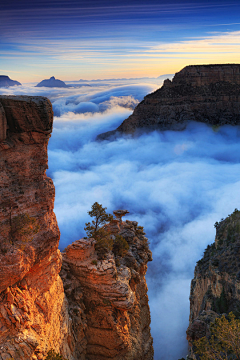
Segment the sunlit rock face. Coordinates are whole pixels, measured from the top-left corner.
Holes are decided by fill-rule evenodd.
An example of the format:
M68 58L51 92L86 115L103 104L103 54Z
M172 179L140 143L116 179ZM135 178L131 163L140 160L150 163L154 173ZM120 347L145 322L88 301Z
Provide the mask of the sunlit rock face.
M194 278L191 283L190 302L190 308L189 327L187 331L187 337L189 344L189 352L191 357L195 359L192 345L193 341L210 334L209 327L216 317L223 313L234 312L237 317L240 313L240 262L239 258L240 248L240 211L236 210L225 219L216 224L216 235L215 242L207 247L201 260L199 260L195 269Z
M136 107L132 115L121 124L116 130L99 135L97 139L101 140L113 138L122 134L132 134L138 131L150 131L155 129L162 130L181 130L185 128L188 121L195 121L202 122L213 125L220 125L229 124L233 125L240 124L240 64L224 64L222 65L193 65L183 68L180 72L176 73L172 81L167 78L161 88L145 97L143 101Z
M150 315L145 277L148 262L151 258L151 254L147 244L147 240L141 228L137 226L137 222L114 220L107 226L112 236L121 235L126 239L130 247L125 257L115 257L111 252L105 260L98 260L97 254L94 247L96 241L92 239L81 239L68 246L63 254L63 268L61 273L66 294L73 310L71 316L73 320L73 327L79 332L76 324L85 322L86 346L86 360L120 359L135 360L139 359L146 360L153 360L152 338L150 332ZM80 301L75 299L76 292Z
M0 169L1 173L0 182L0 288L0 359L44 359L48 349L53 348L60 350L66 355L70 354L67 342L67 336L69 325L67 306L62 283L59 274L61 267L61 256L58 246L60 234L53 210L54 202L54 186L52 180L46 176L47 162L47 146L52 128L53 115L51 104L48 99L22 96L15 97L0 96ZM30 237L26 234L20 238L11 235L11 223L26 213L37 222L39 230Z
M99 360L104 359L153 360L152 338L150 332L150 315L145 277L147 262L151 260L151 253L148 247L148 241L141 227L134 221L123 222L121 218L128 210L124 210L119 219L113 220L105 226L113 239L120 234L129 243L129 248L121 257L109 251L105 259L99 260L96 252L94 239L81 239L68 246L63 255L63 265L60 278L62 256L58 248L60 234L53 209L55 192L52 180L46 176L47 162L47 145L52 129L53 116L51 104L48 99L41 97L13 96L0 96L0 246L0 360L12 359L17 360L45 360L48 350L53 349L69 360Z

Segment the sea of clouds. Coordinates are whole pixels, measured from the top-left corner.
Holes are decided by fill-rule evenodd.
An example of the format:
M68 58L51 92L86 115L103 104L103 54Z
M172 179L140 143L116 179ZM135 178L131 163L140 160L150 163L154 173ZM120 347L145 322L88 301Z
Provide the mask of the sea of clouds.
M99 202L110 212L116 209L127 209L130 213L126 218L137 221L145 228L153 255L153 262L149 263L147 279L152 320L151 325L155 351L155 360L176 360L187 354L186 330L188 326L190 282L192 278L196 261L200 259L206 246L214 241L215 232L213 224L225 217L235 209L240 207L240 127L223 126L219 130L197 123L190 123L185 131L177 132L170 131L160 132L156 131L136 137L122 137L115 141L96 142L95 138L100 133L114 129L132 113L132 108L148 93L157 88L156 84L116 83L69 89L57 89L35 88L31 85L15 88L1 89L1 93L10 94L44 95L51 99L55 115L53 133L49 143L49 166L48 175L52 177L56 188L55 210L61 232L60 248L64 249L69 243L84 236L84 223L90 220L87 213L95 201Z

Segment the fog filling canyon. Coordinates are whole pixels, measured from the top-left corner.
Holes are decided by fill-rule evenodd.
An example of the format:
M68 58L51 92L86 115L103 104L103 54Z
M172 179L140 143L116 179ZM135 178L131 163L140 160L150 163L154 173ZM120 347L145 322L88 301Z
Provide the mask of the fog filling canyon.
M131 114L133 107L148 93L158 88L160 84L114 82L107 84L95 84L91 87L62 89L41 89L28 86L17 88L1 89L1 93L10 94L44 95L51 99L55 116L53 133L49 143L49 166L48 175L52 177L56 188L55 211L61 232L60 249L64 249L69 244L85 235L84 226L90 219L87 213L95 201L100 202L110 212L116 209L126 209L131 213L125 218L138 221L145 229L153 255L153 262L149 264L147 279L152 320L151 327L154 340L155 360L176 360L187 354L186 330L188 325L190 284L196 262L200 259L206 246L214 241L215 231L213 224L232 212L235 208L239 208L240 198L239 188L240 184L240 127L223 126L219 129L197 123L190 123L185 131L177 132L170 131L160 132L156 131L136 137L122 137L112 142L96 142L95 138L100 133L114 129Z

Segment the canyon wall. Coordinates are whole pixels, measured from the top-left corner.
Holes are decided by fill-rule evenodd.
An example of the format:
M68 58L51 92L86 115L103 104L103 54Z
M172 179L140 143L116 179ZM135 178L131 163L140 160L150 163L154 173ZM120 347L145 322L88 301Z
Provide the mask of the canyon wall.
M215 242L207 247L205 251L202 259L198 261L195 269L194 278L191 283L190 302L190 309L189 326L187 332L187 337L189 344L189 354L191 358L196 359L193 347L193 341L198 339L206 335L210 335L209 328L212 322L223 313L227 314L232 311L238 318L240 315L240 262L239 258L240 252L240 211L236 210L225 219L215 224L216 228L216 235Z
M149 360L153 359L152 338L150 332L150 316L145 278L147 263L152 258L143 230L135 222L114 220L108 226L112 237L120 233L129 243L129 249L124 256L117 256L110 252L105 259L99 260L96 252L94 239L81 239L68 246L63 256L58 249L60 235L54 212L54 186L52 180L46 176L47 162L47 145L52 129L53 116L51 104L48 99L42 97L12 96L0 96L0 245L0 360L45 359L48 351L53 349L69 360L114 359Z
M60 234L53 209L55 192L52 180L46 176L47 160L47 145L52 129L53 116L51 102L45 98L18 96L0 96L0 169L1 173L0 182L0 221L1 225L0 238L0 359L44 359L48 348L54 348L70 358L70 352L66 339L69 326L69 319L67 311L67 302L65 298L62 282L59 274L61 267L61 256L58 246ZM31 219L37 223L36 231L31 232L31 227L35 226Z
M130 117L125 120L116 130L101 134L96 138L99 140L112 139L122 134L130 134L156 130L180 130L184 129L189 121L196 121L214 125L220 125L229 124L233 125L240 124L240 64L224 64L222 65L193 65L183 68L180 72L176 73L172 81L166 80L161 88L145 97L143 101L139 103Z

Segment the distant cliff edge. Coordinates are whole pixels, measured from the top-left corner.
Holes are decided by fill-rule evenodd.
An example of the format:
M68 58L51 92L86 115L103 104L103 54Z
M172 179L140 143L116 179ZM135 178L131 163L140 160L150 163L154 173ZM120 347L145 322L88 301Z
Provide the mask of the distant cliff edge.
M163 86L156 91L146 96L142 102L138 104L133 113L115 130L98 135L97 140L103 140L113 138L123 134L132 134L137 131L166 130L180 130L184 129L189 121L196 121L214 125L222 125L227 124L236 125L240 124L240 64L222 64L218 65L193 65L187 66L175 75L172 81L168 79L164 81Z

